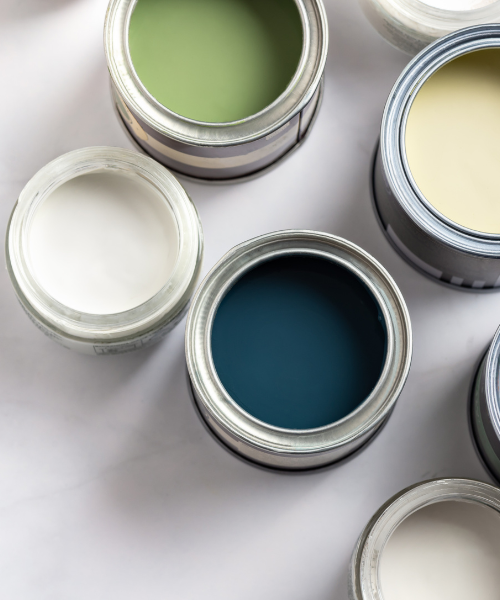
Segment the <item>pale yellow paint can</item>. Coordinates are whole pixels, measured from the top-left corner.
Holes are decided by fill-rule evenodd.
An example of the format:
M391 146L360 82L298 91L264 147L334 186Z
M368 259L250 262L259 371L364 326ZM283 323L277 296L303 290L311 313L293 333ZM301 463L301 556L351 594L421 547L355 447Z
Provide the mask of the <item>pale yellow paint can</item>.
M426 81L416 96L411 107L406 128L405 143L408 165L417 186L428 202L438 211L456 224L483 233L500 234L500 48L480 50L462 56L446 64Z

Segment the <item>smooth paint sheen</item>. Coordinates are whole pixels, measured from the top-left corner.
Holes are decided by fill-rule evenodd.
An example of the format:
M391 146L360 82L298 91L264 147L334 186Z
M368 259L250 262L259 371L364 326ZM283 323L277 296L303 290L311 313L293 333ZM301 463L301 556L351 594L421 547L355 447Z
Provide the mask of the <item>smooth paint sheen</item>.
M488 49L467 54L452 61L444 66L425 83L417 95L409 113L406 135L406 151L410 169L417 185L426 199L443 215L458 224L480 232L500 234L500 187L498 178L500 159L500 49Z
M499 0L419 0L424 4L436 8L452 11L466 11L481 8L492 4Z
M166 107L182 116L204 122L229 122L243 119L259 112L275 101L285 90L296 72L302 52L303 34L301 18L295 0L139 0L131 18L129 33L129 44L132 61L139 78L153 97Z
M490 508L464 502L445 501L423 508L406 519L394 532L382 554L380 577L383 600L499 600L500 593L500 515Z
M345 417L354 410L368 397L380 378L386 354L386 329L378 305L365 285L348 270L330 261L311 257L292 256L272 260L246 273L228 292L218 308L212 331L212 354L218 376L231 397L246 411L259 420L275 426L292 429L310 429L328 425Z
M174 269L178 254L178 235L175 217L160 194L151 185L140 179L107 172L100 172L80 176L61 185L36 210L29 233L29 249L32 269L37 280L47 293L64 305L78 311L95 314L114 314L137 307L155 295L167 282Z

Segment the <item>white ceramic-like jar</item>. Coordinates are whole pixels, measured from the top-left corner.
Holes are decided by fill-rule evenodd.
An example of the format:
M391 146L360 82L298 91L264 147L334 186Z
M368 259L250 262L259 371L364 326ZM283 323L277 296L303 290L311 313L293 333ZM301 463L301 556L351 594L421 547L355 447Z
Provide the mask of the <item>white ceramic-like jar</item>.
M396 47L411 55L415 55L426 46L437 39L459 29L475 25L494 23L500 21L500 0L360 0L363 11L376 30L388 41Z
M171 173L155 161L136 152L117 148L95 147L71 152L58 158L41 169L25 186L13 211L7 232L6 245L7 268L20 303L34 324L47 335L64 346L88 354L117 354L141 348L159 340L181 320L186 311L200 271L203 246L201 225L195 208L183 188Z

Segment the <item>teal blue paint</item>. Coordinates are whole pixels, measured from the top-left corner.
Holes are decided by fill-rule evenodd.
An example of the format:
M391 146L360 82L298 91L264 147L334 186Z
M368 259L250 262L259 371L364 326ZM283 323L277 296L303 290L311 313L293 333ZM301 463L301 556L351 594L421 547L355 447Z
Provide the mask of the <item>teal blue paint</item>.
M378 305L368 288L348 270L328 260L297 255L275 259L256 267L239 279L222 300L215 317L212 333L212 351L215 367L222 384L234 400L246 411L258 419L272 425L290 429L312 429L336 422L354 411L370 394L380 377L386 357L386 327Z

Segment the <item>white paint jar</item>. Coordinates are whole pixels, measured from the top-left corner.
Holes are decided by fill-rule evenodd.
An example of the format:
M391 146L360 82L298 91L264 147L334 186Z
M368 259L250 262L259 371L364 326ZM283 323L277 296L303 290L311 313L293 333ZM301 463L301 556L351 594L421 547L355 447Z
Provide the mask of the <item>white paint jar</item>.
M377 31L389 42L394 46L411 55L415 55L427 45L442 37L464 27L500 22L500 0L359 0L362 8L368 19Z
M201 226L195 207L175 177L155 161L136 152L117 148L97 147L82 149L63 155L41 169L26 185L12 213L6 236L6 256L8 272L21 305L35 325L48 336L66 347L88 354L117 354L137 349L158 341L183 318L197 281L201 265L203 242Z
M350 600L412 600L423 598L427 600L468 600L473 597L482 600L497 600L500 583L499 563L500 559L500 489L478 481L465 479L447 478L417 484L404 490L386 502L371 519L361 535L355 548L350 568L349 595Z

